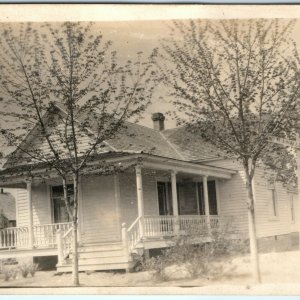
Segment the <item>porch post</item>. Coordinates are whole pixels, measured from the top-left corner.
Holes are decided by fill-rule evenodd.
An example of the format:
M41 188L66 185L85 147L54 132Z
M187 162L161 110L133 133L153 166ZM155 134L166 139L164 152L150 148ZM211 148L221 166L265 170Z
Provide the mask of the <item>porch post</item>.
M211 231L210 217L209 200L208 193L208 189L207 180L208 176L204 175L206 176L203 176L203 191L204 195L205 211L206 218L207 222L207 227L209 235Z
M179 228L180 230L179 223L179 217L178 202L177 189L176 172L177 171L172 170L171 173L171 178L172 196L173 214L175 217L175 224L174 229L175 233L179 233Z
M137 166L135 167L136 173L136 177L137 195L138 215L139 219L140 217L140 222L139 222L141 237L145 236L144 235L144 207L143 196L142 177L142 171L141 166Z
M27 184L27 188L28 204L28 216L29 220L28 225L28 232L29 244L29 248L33 248L34 244L34 240L33 225L33 217L32 200L32 185L30 181L29 181L25 184Z

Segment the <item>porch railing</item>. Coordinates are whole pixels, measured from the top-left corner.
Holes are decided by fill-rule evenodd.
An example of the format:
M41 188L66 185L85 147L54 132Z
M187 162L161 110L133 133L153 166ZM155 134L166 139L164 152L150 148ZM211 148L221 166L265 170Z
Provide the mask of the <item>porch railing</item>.
M142 238L141 233L141 219L142 218L138 217L127 230L128 244L128 248L130 252L131 252L140 240Z
M29 242L29 228L24 226L25 227L17 227L1 229L0 232L0 249L13 248L17 246L21 248L28 248Z
M30 245L29 232L30 227L26 226L7 228L0 230L0 249L15 248L31 248L31 246L38 248L49 248L56 247L56 234L57 230L61 230L62 234L65 234L71 227L71 223L56 223L54 224L35 225L32 229L33 233L33 245Z
M144 219L144 228L145 236L148 237L155 237L170 236L174 235L175 223L175 221L178 219L174 216L145 216Z
M43 225L33 226L34 245L36 248L47 247L55 247L57 242L56 239L56 233L59 229L63 235L71 228L71 223L55 223L53 224L47 224Z
M224 222L224 219L219 216L212 215L208 218L207 216L201 215L182 215L178 216L144 216L145 237L163 237L172 236L176 234L184 234L193 229L206 231L220 228Z

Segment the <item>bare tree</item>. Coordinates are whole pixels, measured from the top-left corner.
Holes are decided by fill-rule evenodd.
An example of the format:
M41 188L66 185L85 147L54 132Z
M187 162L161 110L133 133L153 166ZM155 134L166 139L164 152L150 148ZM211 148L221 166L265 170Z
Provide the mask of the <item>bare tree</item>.
M0 61L1 117L7 121L6 127L0 131L8 144L17 148L9 157L19 171L33 177L30 166L39 165L56 172L57 176L61 178L64 190L64 200L73 228L73 284L79 286L77 237L78 215L78 186L79 178L91 172L102 175L120 170L103 162L94 166L90 162L94 156L102 152L106 145L105 141L114 138L126 124L127 120L137 121L149 103L155 85L153 64L156 54L155 49L146 59L142 53L137 53L136 61L120 61L110 41L105 41L100 32L96 32L93 24L65 23L63 24L41 26L28 24L21 24L16 28L8 25L1 28ZM68 183L71 178L74 188L74 195L71 199L68 190ZM27 166L19 166L20 160L26 158ZM31 131L30 136L24 140L24 132ZM45 146L39 147L39 143Z
M253 269L253 276L256 282L260 282L260 277L256 233L253 188L253 179L257 164L263 162L266 157L270 158L275 146L270 141L274 137L279 137L295 139L298 120L300 87L299 75L296 48L289 35L293 29L293 22L281 22L277 20L244 20L234 21L225 21L203 22L199 21L175 22L171 29L170 37L161 42L165 51L164 58L165 64L161 68L165 84L173 89L171 94L174 98L174 103L178 109L175 113L176 122L198 133L200 138L204 138L229 155L237 158L243 166L248 194L247 204L248 212L250 245Z

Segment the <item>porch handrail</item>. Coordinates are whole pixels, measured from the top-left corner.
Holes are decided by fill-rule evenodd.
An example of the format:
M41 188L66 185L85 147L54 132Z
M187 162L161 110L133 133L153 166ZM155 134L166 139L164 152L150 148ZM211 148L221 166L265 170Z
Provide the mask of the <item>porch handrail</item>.
M141 239L142 238L140 228L141 216L140 216L136 218L136 219L127 230L128 243L129 253L133 252L132 251Z
M127 232L128 232L132 231L133 227L135 227L137 223L138 223L141 218L141 216L140 216L135 219L135 220L127 230Z
M68 231L64 234L62 238L63 246L63 250L64 258L65 258L69 255L72 248L73 234L73 226L71 226Z
M63 265L66 259L71 252L72 247L73 235L73 226L71 226L66 232L62 232L59 228L56 232L56 238L58 257L58 263L59 265Z

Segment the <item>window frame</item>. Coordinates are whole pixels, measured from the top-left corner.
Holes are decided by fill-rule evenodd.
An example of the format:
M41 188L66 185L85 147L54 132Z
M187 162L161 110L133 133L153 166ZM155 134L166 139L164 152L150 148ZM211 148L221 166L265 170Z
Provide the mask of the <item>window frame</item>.
M271 182L268 186L268 190L271 191L271 197L268 204L269 206L269 219L270 221L274 221L279 220L280 215L279 211L278 194L276 188L275 182Z
M295 224L295 201L294 196L295 194L290 192L289 195L289 201L290 219L292 224Z

